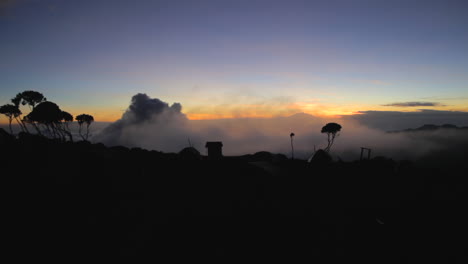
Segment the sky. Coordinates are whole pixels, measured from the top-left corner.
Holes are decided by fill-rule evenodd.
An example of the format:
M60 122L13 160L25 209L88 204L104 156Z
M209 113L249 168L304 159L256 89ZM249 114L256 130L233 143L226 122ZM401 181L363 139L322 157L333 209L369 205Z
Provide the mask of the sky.
M301 112L323 117L345 115L357 115L374 111L402 112L427 110L468 112L468 2L448 0L402 1L371 1L337 0L315 1L277 0L261 1L167 0L0 0L0 105L5 104L18 93L27 90L39 91L63 109L75 115L86 113L93 115L96 121L112 122L120 119L135 94L142 93L169 103L180 103L183 107L182 111L190 120L247 117L265 117L286 116ZM0 117L0 122L7 122L5 117Z

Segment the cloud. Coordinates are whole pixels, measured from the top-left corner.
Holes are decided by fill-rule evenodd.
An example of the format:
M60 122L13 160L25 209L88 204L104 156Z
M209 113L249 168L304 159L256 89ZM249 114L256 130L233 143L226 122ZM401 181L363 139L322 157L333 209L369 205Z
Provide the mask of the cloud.
M164 102L158 99L151 99L148 95L140 93L132 97L131 104L127 110L122 117L121 122L130 123L130 124L139 123L150 121L153 117L162 115L168 113L183 116L181 112L182 108L179 103L175 103L171 106Z
M389 106L406 107L413 107L430 106L445 106L437 102L398 102L400 103L396 103L386 104L382 106Z
M188 139L202 154L206 154L205 145L206 141L223 141L223 153L228 156L250 154L260 151L267 151L291 156L290 133L295 133L294 141L295 157L305 159L314 153L314 148L319 149L327 146L327 137L319 131L325 124L331 122L337 122L343 127L332 148L332 155L347 161L359 159L361 146L371 148L373 156L384 156L393 158L397 160L406 159L417 159L447 148L449 140L453 146L457 145L459 134L455 137L449 133L439 133L437 137L424 134L386 133L382 128L382 124L387 125L394 123L401 129L420 126L425 123L433 123L437 124L452 123L459 125L464 122L468 126L468 113L462 112L424 110L416 113L386 112L369 111L353 117L324 118L302 113L286 117L258 118L239 118L204 120L189 120L182 111L182 106L177 103L170 105L158 99L151 98L145 94L138 94L133 97L130 105L120 120L110 124L94 137L91 141L102 142L108 146L119 145L130 147L138 147L166 152L178 152L188 145ZM441 122L431 122L436 120L430 118L435 118ZM457 120L461 122L451 122Z
M433 97L428 97L422 98L420 99L439 100L444 100L442 101L451 100L468 100L468 97L467 96L451 97L445 97L435 96L431 96Z
M132 99L129 107L120 119L104 128L91 139L95 142L101 142L109 146L120 145L131 147L139 147L167 152L177 152L186 147L189 138L195 147L205 154L204 144L208 141L223 141L225 155L239 155L265 151L285 153L290 153L289 134L293 131L296 135L298 158L301 154L306 158L312 153L315 144L319 147L326 142L320 132L320 128L327 122L321 118L305 114L299 114L288 117L260 118L238 118L207 120L189 120L182 111L182 106L177 103L171 105L159 99L151 98L145 94L136 94ZM311 133L315 130L319 133Z
M102 142L108 145L123 145L131 147L143 147L157 149L166 149L175 142L187 137L187 133L186 124L188 120L186 116L182 112L182 107L179 103L175 103L170 106L167 103L157 99L150 98L148 95L140 93L132 97L130 105L121 118L102 130L95 138L96 141Z
M386 131L402 130L409 128L416 128L426 124L432 124L436 125L451 124L459 126L468 126L468 112L430 110L424 109L417 112L382 111L360 111L358 115L347 116L343 118L357 120L361 124L376 129Z
M236 98L235 95L227 97L232 101L225 100L222 104L202 105L197 105L196 107L192 107L187 114L192 119L211 119L232 118L255 117L263 117L284 116L296 114L302 111L292 97L275 97L267 99L248 100L251 98L247 98L241 103L233 104L233 101L242 102L241 98Z

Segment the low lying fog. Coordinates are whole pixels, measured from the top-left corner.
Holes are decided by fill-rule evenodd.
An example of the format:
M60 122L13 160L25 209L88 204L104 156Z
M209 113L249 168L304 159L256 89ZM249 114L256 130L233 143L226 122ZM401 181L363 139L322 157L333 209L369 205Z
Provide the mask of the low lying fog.
M101 130L96 125L92 142L101 142L109 146L122 145L129 147L138 147L166 152L178 152L189 145L189 142L203 154L207 154L204 145L208 141L223 141L223 155L235 155L252 154L259 151L267 151L291 156L291 145L290 132L296 133L293 139L295 151L295 157L305 159L312 155L315 149L325 148L327 143L326 134L320 133L322 126L330 122L336 122L342 125L342 129L331 150L332 156L347 161L359 159L361 147L372 148L372 157L379 156L386 156L397 160L408 159L415 159L443 149L451 145L467 144L467 132L456 130L449 133L441 131L430 134L420 132L410 133L388 133L374 125L366 125L366 117L325 119L306 114L297 114L289 117L225 119L217 120L190 120L183 114L181 105L177 103L170 105L158 99L151 98L145 94L137 94L132 99L131 104L120 120L110 124ZM372 112L372 120L378 120L378 112ZM412 129L423 125L413 121ZM385 124L384 119L379 121ZM463 115L460 120L465 120ZM416 115L414 120L418 120Z

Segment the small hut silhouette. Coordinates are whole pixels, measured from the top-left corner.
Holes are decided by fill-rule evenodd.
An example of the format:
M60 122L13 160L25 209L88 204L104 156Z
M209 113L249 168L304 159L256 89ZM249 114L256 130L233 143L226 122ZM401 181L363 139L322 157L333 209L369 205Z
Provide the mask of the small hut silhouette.
M206 142L206 144L205 146L208 150L208 159L211 160L218 160L222 158L223 157L222 153L222 149L223 145L222 142Z

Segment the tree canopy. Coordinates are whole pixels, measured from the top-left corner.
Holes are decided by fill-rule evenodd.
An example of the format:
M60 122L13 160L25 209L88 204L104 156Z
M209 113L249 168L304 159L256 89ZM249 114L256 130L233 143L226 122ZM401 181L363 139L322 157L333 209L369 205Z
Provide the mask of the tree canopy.
M326 133L327 135L328 144L326 148L325 149L326 152L329 152L334 142L335 137L339 135L339 133L341 130L342 126L337 123L327 123L326 125L322 127L321 132L322 133Z
M17 106L9 104L5 104L5 105L0 106L0 114L2 114L8 117L9 121L9 125L10 133L13 134L13 132L11 124L13 119L17 119L22 113L20 109Z
M44 124L50 124L59 122L62 118L62 111L57 104L56 104L52 102L45 101L47 102L43 102L38 105L26 116L29 121L36 122Z
M10 118L10 117L12 118L20 116L22 114L20 109L17 107L13 105L9 104L5 104L5 105L0 106L0 114L3 114Z
M75 118L79 125L79 133L83 140L88 140L89 134L89 127L94 120L94 117L91 115L85 114L83 114L76 116L76 118ZM84 135L82 132L82 128L83 124L86 124L86 132Z
M15 118L23 132L29 133L28 127L32 126L34 128L38 135L45 136L65 141L68 139L73 142L72 133L69 126L74 120L74 116L66 111L61 110L59 106L55 103L47 100L42 93L36 91L28 90L16 94L14 98L11 99L12 104L6 104L0 107L0 114L6 115L9 120L10 132L13 134L11 123ZM93 116L87 114L83 114L76 117L77 122L80 126L80 134L84 140L87 140L89 136L89 127L94 120ZM21 119L22 112L19 106L26 106L27 104L31 111L22 118ZM86 124L86 134L81 134L81 129L83 124Z
M33 109L39 104L46 101L47 100L42 93L36 91L32 91L28 90L21 93L19 93L12 99L11 100L14 105L18 107L19 107L20 103L22 105L28 105Z
M87 123L85 124L90 125L94 120L93 116L86 114L83 114L76 116L76 122L77 120L79 124Z

